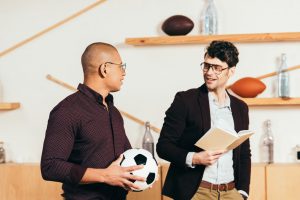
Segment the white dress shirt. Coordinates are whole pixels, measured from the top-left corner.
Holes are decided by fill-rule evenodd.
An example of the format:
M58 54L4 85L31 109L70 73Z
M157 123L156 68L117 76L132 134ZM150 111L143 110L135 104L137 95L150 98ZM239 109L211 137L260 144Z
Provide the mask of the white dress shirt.
M230 183L228 182L234 181L234 175L232 155L232 150L231 150L221 156L214 164L210 165L205 168L202 180L215 184ZM226 94L224 105L219 105L218 101L212 92L208 93L210 111L211 121L211 127L218 127L222 129L228 130L229 132L236 133L234 129L234 123L232 114L230 106L230 99L227 93ZM189 152L186 158L186 165L193 168L192 161L193 156L195 152ZM248 197L247 193L241 190L239 190L240 193Z

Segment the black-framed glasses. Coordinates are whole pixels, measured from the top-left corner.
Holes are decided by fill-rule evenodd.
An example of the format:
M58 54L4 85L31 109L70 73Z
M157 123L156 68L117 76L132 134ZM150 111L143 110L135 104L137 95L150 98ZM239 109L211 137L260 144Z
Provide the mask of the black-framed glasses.
M203 61L200 65L202 70L203 70L204 73L208 72L211 67L213 71L213 72L218 75L222 73L222 71L228 69L228 67L226 68L224 68L220 65L212 64L204 62Z
M108 64L115 65L119 66L122 71L125 72L126 70L126 63L119 63L121 64L110 62L106 62L99 65L99 69L100 71L100 67L103 65L106 66Z

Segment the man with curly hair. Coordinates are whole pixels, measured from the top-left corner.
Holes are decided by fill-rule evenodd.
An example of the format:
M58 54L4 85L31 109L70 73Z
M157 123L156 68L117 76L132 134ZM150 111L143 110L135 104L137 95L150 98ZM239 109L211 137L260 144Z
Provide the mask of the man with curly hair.
M157 152L160 157L170 162L170 166L163 189L163 194L177 200L240 200L248 198L249 190L251 167L251 155L249 139L233 150L227 151L222 149L214 151L207 151L199 148L194 145L210 128L216 126L233 132L237 132L241 130L248 129L249 124L248 107L243 101L229 94L226 90L226 84L229 78L233 75L235 71L239 53L236 47L232 43L225 41L213 41L207 48L201 66L205 83L201 87L177 93L173 102L166 112L166 115L157 146Z

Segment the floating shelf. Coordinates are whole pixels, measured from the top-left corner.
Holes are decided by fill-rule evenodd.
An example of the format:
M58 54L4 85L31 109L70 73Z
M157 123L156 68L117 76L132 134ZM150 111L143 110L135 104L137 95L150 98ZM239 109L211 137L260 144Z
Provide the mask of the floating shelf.
M300 98L292 98L288 99L276 98L243 98L242 100L246 102L248 106L300 106Z
M130 38L126 38L124 43L131 45L164 45L187 44L205 44L209 43L214 40L224 40L239 43L243 43L266 42L272 42L295 41L300 41L300 32L285 32L281 33L265 33L243 34L235 34L213 35L200 35L178 36L166 36L152 37Z
M13 103L0 103L0 111L5 110L11 110L18 109L20 107L20 103L15 102Z

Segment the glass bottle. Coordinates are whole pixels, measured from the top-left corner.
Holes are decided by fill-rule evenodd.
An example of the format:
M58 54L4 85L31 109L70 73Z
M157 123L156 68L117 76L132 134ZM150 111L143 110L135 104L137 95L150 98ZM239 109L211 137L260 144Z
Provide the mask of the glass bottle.
M281 64L278 73L278 96L282 98L288 98L290 97L290 93L289 74L287 71L283 71L287 69L286 56L286 54L282 54L281 57Z
M5 163L5 150L3 146L4 144L1 140L0 142L0 164L3 163Z
M300 161L300 146L298 143L294 148L296 155L296 161Z
M262 155L264 164L265 163L269 163L269 164L274 162L274 148L273 150L274 144L274 139L271 128L271 122L272 121L268 120L266 121L265 122L265 133L263 137L263 141L262 145L263 151L262 150L263 156Z
M3 88L0 80L0 103L3 102Z
M217 11L214 3L213 0L207 0L207 4L202 13L201 16L200 26L201 28L200 32L205 35L210 35L219 33L218 32L218 22Z
M144 150L145 149L152 153L153 157L154 155L154 142L153 137L150 130L150 122L147 121L145 124L145 133L143 138L143 142L142 146Z

